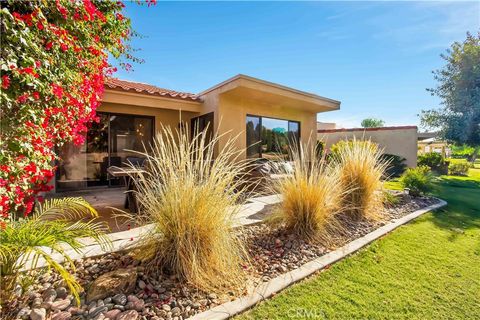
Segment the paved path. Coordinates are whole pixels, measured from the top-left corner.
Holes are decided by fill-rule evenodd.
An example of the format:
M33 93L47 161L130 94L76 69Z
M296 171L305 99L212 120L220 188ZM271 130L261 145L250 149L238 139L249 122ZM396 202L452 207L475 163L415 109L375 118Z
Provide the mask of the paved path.
M111 241L111 246L107 248L102 248L91 238L81 238L80 241L86 246L78 252L70 249L65 250L72 260L96 256L111 252L121 251L127 247L134 246L141 236L153 228L153 224L143 226L134 228L130 230L107 234ZM240 209L234 218L234 226L243 226L261 222L270 212L271 206L282 201L280 195L273 195L247 199L247 204L242 205ZM64 261L62 256L58 254L52 254L55 261L60 262ZM41 267L45 265L45 260L39 260L36 267ZM27 270L31 268L31 264L27 263L24 269ZM47 247L45 250L49 250Z

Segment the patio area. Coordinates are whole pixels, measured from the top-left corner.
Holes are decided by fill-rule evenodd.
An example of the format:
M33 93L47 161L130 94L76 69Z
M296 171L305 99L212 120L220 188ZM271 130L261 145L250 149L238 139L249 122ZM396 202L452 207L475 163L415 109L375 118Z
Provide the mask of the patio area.
M128 223L124 217L120 217L122 210L128 213L132 213L129 210L124 208L125 198L125 188L112 188L102 187L100 188L93 188L89 190L73 191L57 193L50 196L53 198L76 197L82 197L92 205L97 211L102 221L106 221L112 233L122 231L129 230ZM135 225L130 225L131 229L135 227Z
M87 201L97 210L100 220L107 222L111 233L121 232L133 229L140 226L135 223L135 221L129 220L122 216L122 212L132 213L124 207L126 194L125 188L111 188L103 187L101 188L93 188L89 190L63 192L50 195L52 198L75 197L82 197ZM271 213L273 205L281 201L279 194L259 197L249 198L246 204L241 206L234 219L237 226L242 225L248 225L262 221L267 215Z

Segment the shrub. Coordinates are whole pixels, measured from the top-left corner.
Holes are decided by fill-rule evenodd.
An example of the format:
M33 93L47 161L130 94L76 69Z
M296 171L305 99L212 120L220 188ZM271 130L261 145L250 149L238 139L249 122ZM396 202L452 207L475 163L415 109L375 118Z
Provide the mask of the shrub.
M95 112L104 89L104 79L116 70L108 62L109 58L123 58L138 62L128 41L136 34L131 31L129 18L122 15L124 5L119 1L73 1L67 0L39 1L2 0L0 13L1 45L1 88L0 173L0 215L6 219L15 214L25 215L31 212L38 193L49 190L49 181L54 176L56 148L72 141L78 145L83 144L88 125L97 118ZM127 69L129 64L119 63Z
M349 217L358 219L359 218L376 219L380 218L383 207L382 195L379 191L383 188L381 179L389 162L382 160L380 151L377 146L369 141L360 141L352 140L347 146L338 149L337 155L334 159L333 164L339 171L339 176L345 195L343 202L344 210Z
M431 153L427 153L419 155L418 158L417 162L418 166L428 166L430 169L442 174L447 172L445 172L445 168L449 168L445 164L445 160L441 154L434 152L429 152Z
M451 148L452 151L451 156L452 158L456 158L467 159L475 152L475 148L467 145L465 144L461 145L452 145Z
M401 177L400 180L401 183L404 188L408 188L411 195L415 196L419 196L426 193L430 192L433 188L433 180L434 178L429 167L427 166L419 166L415 168L408 168Z
M241 267L247 257L243 241L232 230L234 222L233 218L244 198L246 188L244 180L245 173L249 168L247 162L238 160L243 151L234 146L236 138L230 139L216 134L211 136L207 129L189 139L189 133L182 130L173 131L169 128L163 128L155 137L151 152L141 154L147 161L147 170L139 175L137 182L137 197L141 212L139 218L154 225L152 231L139 239L141 247L136 253L138 258L146 263L146 272L153 276L159 272L173 273L180 279L188 282L200 289L209 290L220 290L236 287L244 282L244 273ZM221 137L227 141L214 158L214 150Z
M79 301L78 293L81 287L74 277L66 270L64 266L53 259L53 255L60 255L73 270L75 269L73 262L68 255L67 250L72 249L78 252L84 245L77 239L81 237L91 237L103 247L108 245L109 241L105 234L108 229L105 223L99 222L95 219L98 215L94 208L81 198L65 198L48 200L36 209L30 218L5 222L0 233L0 242L1 298L2 307L9 307L2 304L17 300L12 298L12 294L22 269L26 267L36 269L40 258L45 261L48 268L52 268L59 273L75 298ZM73 221L87 217L94 217L94 219L83 221Z
M398 196L388 191L383 190L385 191L381 192L383 193L383 203L388 207L392 207L396 205L400 202L400 200Z
M341 186L338 177L338 171L331 170L326 167L324 159L319 158L315 148L309 143L298 147L292 147L289 152L293 163L293 170L292 174L283 179L275 180L273 188L276 193L280 193L283 199L274 218L284 223L286 228L301 237L311 240L315 240L319 239L328 240L330 232L334 230L334 217L338 213L341 206Z
M381 159L381 161L385 161L389 163L386 169L386 176L389 177L398 177L406 170L407 166L405 163L406 159L400 156L391 154L382 154Z
M448 169L449 175L467 176L470 168L471 166L469 163L465 162L460 162L458 163L450 163Z

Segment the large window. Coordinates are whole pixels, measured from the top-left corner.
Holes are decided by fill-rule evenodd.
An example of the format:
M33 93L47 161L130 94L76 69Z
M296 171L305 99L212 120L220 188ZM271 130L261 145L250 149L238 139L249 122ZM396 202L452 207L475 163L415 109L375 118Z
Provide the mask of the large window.
M57 190L83 189L87 187L107 185L116 185L121 184L123 180L108 177L107 170L108 166L121 166L128 162L135 163L143 160L135 153L127 150L144 151L144 144L147 148L153 139L154 121L153 117L105 113L97 113L100 119L99 123L93 123L86 134L86 142L80 146L76 146L71 143L65 144L59 151L59 162L56 174Z
M293 143L298 143L300 136L300 122L285 120L249 115L247 115L246 121L247 155L248 158L275 158L281 155L287 156L289 145Z

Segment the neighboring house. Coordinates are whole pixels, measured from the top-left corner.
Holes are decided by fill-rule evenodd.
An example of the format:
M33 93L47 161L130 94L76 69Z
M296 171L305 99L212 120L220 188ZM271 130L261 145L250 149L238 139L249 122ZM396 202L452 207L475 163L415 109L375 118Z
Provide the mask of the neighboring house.
M338 128L337 127L336 123L322 122L317 122L317 130L334 129Z
M354 138L361 140L370 140L383 148L383 153L397 155L406 159L405 163L410 167L415 167L417 162L417 126L399 126L395 127L361 128L339 129L323 129L318 130L318 140L325 142L325 147L328 149L334 144L341 140L351 140Z
M447 142L437 138L437 133L433 132L419 132L418 135L418 153L422 154L424 153L435 152L441 154L445 157L450 158L451 150Z
M87 189L91 187L122 184L121 180L110 178L107 173L107 168L112 165L120 166L127 161L141 161L137 155L127 150L144 151L144 145L151 143L154 136L164 125L173 128L198 126L201 130L207 126L221 134L227 133L220 139L218 148L222 148L230 136L239 136L235 146L242 149L248 148L244 154L245 158L267 158L275 153L286 152L288 142L297 139L306 142L312 134L315 138L317 127L317 113L340 109L340 102L313 94L243 75L238 75L198 94L180 92L159 88L151 85L115 79L111 79L106 82L102 104L98 109L99 123L93 123L86 136L86 142L83 146L66 145L59 150L60 159L55 180L56 191Z

